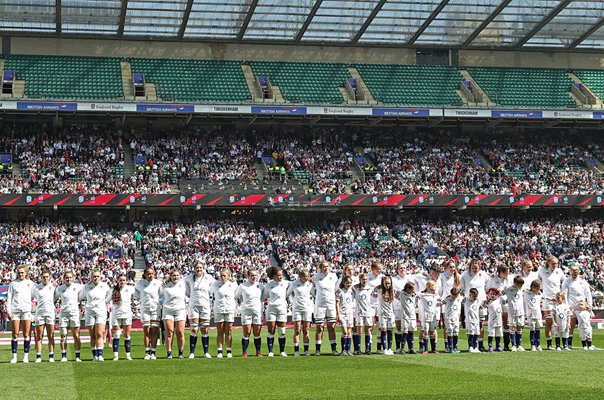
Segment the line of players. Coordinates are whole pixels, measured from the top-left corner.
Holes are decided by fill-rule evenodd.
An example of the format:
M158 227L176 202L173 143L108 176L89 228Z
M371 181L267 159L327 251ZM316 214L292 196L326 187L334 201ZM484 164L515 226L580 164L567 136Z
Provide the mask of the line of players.
M427 273L407 274L405 265L399 265L394 276L384 276L380 262L373 262L370 272L354 276L352 266L346 266L341 277L331 272L329 263L323 261L312 276L301 267L296 280L290 282L284 279L281 269L271 266L267 271L269 282L263 286L258 280L258 271L249 270L245 281L238 286L228 269L221 269L218 280L207 274L203 262L198 262L191 274L183 278L178 270L173 270L165 283L155 278L154 270L147 267L142 278L134 287L127 285L125 276L120 276L114 288L101 281L101 272L93 271L90 281L84 285L74 282L73 272L65 272L62 286L55 288L51 281L49 271L43 271L39 285L27 279L27 266L18 266L16 280L9 285L8 300L12 331L12 364L17 362L17 338L21 327L24 338L24 362L28 362L32 313L32 299L36 299L36 362L41 362L42 341L45 330L49 341L49 361L54 362L55 303L60 302L61 361L67 361L67 336L70 331L75 341L76 361L80 361L80 304L85 301L84 319L91 336L91 346L94 360L102 361L109 306L114 356L117 361L120 341L123 334L127 359L131 359L132 299L140 301L146 359L155 359L161 320L164 324L167 358L173 358L173 337L176 336L178 357L184 358L185 324L188 318L190 326L189 358L194 358L200 333L204 357L210 358L208 332L212 315L217 329L217 358L232 357L232 331L237 303L241 304L242 356L247 357L252 334L256 355L261 357L261 326L266 322L268 355L274 356L274 337L278 337L279 353L285 357L287 310L291 302L295 355L309 355L311 321L316 324L314 355L320 355L324 328L327 332L333 355L371 354L374 324L379 326L378 353L393 354L393 330L396 353L414 353L414 332L420 319L419 348L421 353L436 352L438 325L444 322L446 352L458 353L458 338L463 305L469 352L487 351L482 342L485 318L488 332L488 351L522 351L522 327L529 324L531 350L540 351L540 333L543 313L548 350L552 348L552 335L556 336L556 350L571 349L574 329L578 323L583 349L593 349L590 324L592 301L590 287L574 266L567 278L561 270L555 257L548 257L544 266L533 272L532 261L524 260L519 273L512 277L508 267L500 267L492 277L480 269L480 260L473 260L464 274L459 274L453 261L446 262L443 270L435 264ZM337 351L336 324L341 326L341 351ZM365 338L364 352L360 347L363 334Z

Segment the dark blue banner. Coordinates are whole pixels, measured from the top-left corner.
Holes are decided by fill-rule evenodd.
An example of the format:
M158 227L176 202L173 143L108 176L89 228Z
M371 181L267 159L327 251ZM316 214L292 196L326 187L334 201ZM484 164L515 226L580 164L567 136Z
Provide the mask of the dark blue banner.
M8 290L9 286L0 286L0 298L7 298Z
M593 118L596 119L603 119L604 117L604 112L593 112Z
M430 110L422 108L418 109L414 109L412 108L408 109L398 108L372 108L372 115L383 116L393 116L416 117L426 117L430 116Z
M167 104L136 104L136 112L155 112L178 113L194 113L194 105Z
M543 118L543 111L521 110L491 110L491 116L495 118Z
M49 111L77 111L77 103L51 102L17 102L17 110L26 110Z
M303 115L307 113L307 108L298 106L252 106L250 111L254 114L301 114Z

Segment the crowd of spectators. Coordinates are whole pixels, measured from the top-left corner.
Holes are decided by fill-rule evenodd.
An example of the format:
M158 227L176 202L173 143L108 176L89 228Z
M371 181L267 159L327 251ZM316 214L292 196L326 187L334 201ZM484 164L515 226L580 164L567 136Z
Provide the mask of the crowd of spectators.
M501 132L486 134L463 134L441 130L425 132L402 132L398 129L348 131L342 128L318 129L301 128L295 131L223 131L218 128L195 128L154 132L132 129L128 131L99 125L72 125L52 132L45 126L8 125L2 128L0 152L11 152L22 174L0 174L0 193L44 192L49 193L170 193L178 188L180 180L190 182L185 187L218 190L254 191L269 187L279 187L279 192L288 192L295 182L306 186L301 189L316 194L349 193L380 194L477 193L486 194L592 194L604 192L604 147L597 136L550 132L527 135ZM139 161L134 171L125 172L126 157ZM265 176L259 176L257 170L268 167Z

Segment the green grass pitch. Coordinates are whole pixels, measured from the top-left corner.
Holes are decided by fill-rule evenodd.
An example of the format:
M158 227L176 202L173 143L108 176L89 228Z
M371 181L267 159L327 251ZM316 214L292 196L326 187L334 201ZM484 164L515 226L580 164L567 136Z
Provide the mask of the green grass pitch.
M159 360L143 361L142 332L133 333L133 361L111 361L112 353L110 346L105 346L105 363L92 362L88 343L82 346L83 363L48 363L45 350L43 364L9 364L10 346L0 346L0 374L3 392L9 399L29 399L42 396L49 399L177 399L181 398L214 399L397 399L405 398L424 399L440 398L451 399L604 399L604 351L586 351L579 349L569 352L546 351L539 353L449 354L337 357L327 356L329 344L324 338L323 350L326 355L308 357L240 358L240 330L234 330L234 359L181 359L166 360L164 348L158 349ZM604 331L595 330L594 345L604 348ZM288 353L293 354L291 333L288 329ZM462 351L468 348L464 338L459 338ZM212 336L210 351L215 356L215 342ZM263 330L263 353L267 352ZM32 361L36 358L32 340ZM185 352L188 356L188 333ZM122 340L120 352L124 357ZM20 345L19 361L23 355ZM444 345L440 340L439 349Z

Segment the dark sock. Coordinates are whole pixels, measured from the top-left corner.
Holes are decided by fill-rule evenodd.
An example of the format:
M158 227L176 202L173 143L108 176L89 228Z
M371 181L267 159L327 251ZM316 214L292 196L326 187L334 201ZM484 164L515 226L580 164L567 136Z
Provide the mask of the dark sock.
M510 341L510 335L509 331L504 331L503 333L504 343L504 347L509 347Z
M555 343L557 348L560 347L560 338L558 337L555 338Z
M285 336L283 337L279 337L278 340L280 351L281 353L285 352L286 337Z
M518 347L521 347L522 345L522 332L517 332L515 336L516 336L516 342Z
M456 349L458 348L458 343L459 337L457 336L453 336L452 345L453 343L453 348Z
M125 349L127 353L130 353L131 351L131 339L132 338L129 337L125 338Z
M386 335L387 335L386 331L381 331L380 334L380 343L385 350L386 347Z
M431 351L434 352L436 351L436 339L434 338L430 338L430 341Z
M273 352L274 342L274 337L270 336L267 337L268 352L271 353Z
M11 342L11 348L12 354L16 354L18 351L18 340L16 339L12 339Z
M501 338L500 336L496 336L495 339L496 345L496 349L500 349L501 347Z
M197 335L191 335L190 338L190 353L194 353L196 348L198 338Z
M256 353L260 353L261 351L261 337L254 337L254 344L256 351Z
M209 353L209 336L207 335L202 335L202 344L204 351L204 353Z
M493 343L493 338L492 336L488 336L488 344L489 348L492 348L493 346L492 347Z
M113 348L113 352L116 353L119 351L119 340L118 338L114 338L112 342Z
M247 353L248 345L249 347L249 342L250 342L248 337L243 337L241 341L242 345L242 351L243 353Z
M391 350L392 346L392 330L388 330L387 333L387 349L390 350Z

